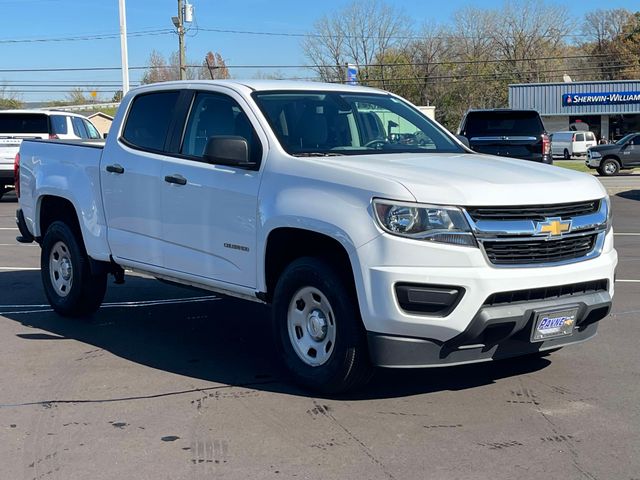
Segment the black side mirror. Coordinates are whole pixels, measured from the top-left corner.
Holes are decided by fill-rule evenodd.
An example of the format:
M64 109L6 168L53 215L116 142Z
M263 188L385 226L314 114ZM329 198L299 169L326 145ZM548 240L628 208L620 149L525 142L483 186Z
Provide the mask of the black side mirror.
M469 140L465 136L461 135L456 135L456 138L468 148L472 148L470 146Z
M102 137L104 138L102 139L107 139L108 133L103 133Z
M249 162L248 142L245 138L238 136L213 136L208 138L203 157L209 163L214 164L245 168L253 168L258 165L254 162Z

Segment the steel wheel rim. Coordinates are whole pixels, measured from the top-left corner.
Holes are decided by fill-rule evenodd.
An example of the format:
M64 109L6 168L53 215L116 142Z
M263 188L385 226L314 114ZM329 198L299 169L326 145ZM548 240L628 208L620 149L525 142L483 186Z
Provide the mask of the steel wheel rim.
M287 326L290 342L297 356L306 364L314 367L322 365L330 359L335 348L336 328L335 317L329 301L321 291L314 287L307 286L300 289L292 296L287 313Z
M69 249L64 242L59 241L54 244L49 256L49 272L52 285L57 295L65 298L69 293L73 284L73 266Z
M617 169L616 166L613 162L607 162L606 164L605 162L604 168L605 172L611 174L615 173Z

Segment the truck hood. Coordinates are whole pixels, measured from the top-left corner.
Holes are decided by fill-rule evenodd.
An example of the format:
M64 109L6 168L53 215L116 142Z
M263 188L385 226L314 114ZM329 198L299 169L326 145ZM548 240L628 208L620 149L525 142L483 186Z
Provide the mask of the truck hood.
M590 148L591 151L596 151L601 153L604 152L611 152L620 150L621 146L616 144L602 144L604 145L599 145L591 147Z
M330 157L318 159L325 163L334 163L355 173L359 171L397 181L408 189L418 202L466 206L526 205L564 203L597 199L606 196L606 191L597 179L591 175L553 166L533 162L479 154L438 154L384 154Z

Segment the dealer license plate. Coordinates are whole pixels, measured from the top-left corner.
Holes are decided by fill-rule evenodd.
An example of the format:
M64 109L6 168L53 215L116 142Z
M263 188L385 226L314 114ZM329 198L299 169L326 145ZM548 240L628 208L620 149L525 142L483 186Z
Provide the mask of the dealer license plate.
M572 335L576 323L578 312L578 307L564 310L558 310L550 312L538 312L534 323L534 327L531 339L532 342L544 341L548 339Z

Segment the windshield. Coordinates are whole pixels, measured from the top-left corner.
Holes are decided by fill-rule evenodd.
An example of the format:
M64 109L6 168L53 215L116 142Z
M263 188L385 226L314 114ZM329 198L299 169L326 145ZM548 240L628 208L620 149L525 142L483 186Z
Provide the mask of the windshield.
M284 92L255 92L253 96L284 149L291 155L308 156L390 153L446 152L465 153L464 149L443 130L406 103L390 95L376 94L355 94L338 92L304 91L288 91Z
M538 136L543 133L544 129L538 113L534 111L472 111L467 114L462 136L463 135L470 139L474 137L511 136Z
M630 133L632 134L628 134L620 139L616 142L614 142L618 145L623 145L632 138L635 134L636 133Z

